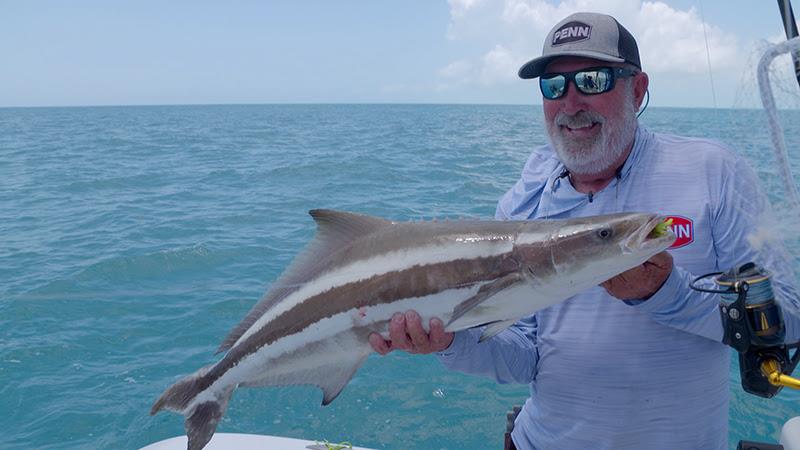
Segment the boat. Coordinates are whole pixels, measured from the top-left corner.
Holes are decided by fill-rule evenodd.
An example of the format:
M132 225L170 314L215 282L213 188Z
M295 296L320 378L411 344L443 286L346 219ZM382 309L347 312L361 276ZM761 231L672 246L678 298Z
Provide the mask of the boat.
M369 448L353 446L348 442L334 443L323 441L314 441L267 435L231 433L216 433L203 450L262 450L266 449L277 450L374 450ZM185 450L187 446L187 438L184 434L153 443L141 448L141 450ZM798 422L798 436L800 436L800 420Z

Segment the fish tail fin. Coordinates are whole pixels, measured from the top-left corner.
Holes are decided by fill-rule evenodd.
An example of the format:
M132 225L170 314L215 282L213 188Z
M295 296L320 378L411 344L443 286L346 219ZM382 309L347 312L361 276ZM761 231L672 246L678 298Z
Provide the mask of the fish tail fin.
M233 389L230 389L222 393L222 398L205 401L197 405L190 413L186 415L184 424L188 440L187 450L201 450L211 439L215 431L227 408Z
M149 414L154 415L164 408L185 415L185 428L188 439L188 450L200 450L209 442L226 410L234 388L232 387L214 395L210 395L200 403L193 404L196 397L208 387L203 378L209 368L204 368L193 374L186 377L171 386L155 401Z
M153 405L150 411L150 415L154 415L163 409L180 413L184 413L186 409L195 397L207 387L203 385L202 380L206 370L201 368L201 370L180 380L168 388L156 401Z

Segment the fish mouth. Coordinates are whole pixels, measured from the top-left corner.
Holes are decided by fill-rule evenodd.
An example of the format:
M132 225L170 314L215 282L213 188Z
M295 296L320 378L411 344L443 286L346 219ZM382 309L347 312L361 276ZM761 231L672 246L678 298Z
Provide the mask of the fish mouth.
M675 241L676 236L670 227L666 224L667 216L654 215L635 231L626 241L624 245L630 251L637 251L646 250L650 251L654 254L666 249Z

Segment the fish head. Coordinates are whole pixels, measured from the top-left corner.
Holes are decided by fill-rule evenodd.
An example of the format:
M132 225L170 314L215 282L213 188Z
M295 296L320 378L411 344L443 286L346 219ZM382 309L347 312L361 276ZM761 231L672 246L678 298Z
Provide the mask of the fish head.
M640 213L621 213L617 214L552 221L548 232L541 229L527 233L524 228L519 235L517 249L522 264L534 278L541 278L545 274L554 274L560 279L587 287L601 283L618 274L641 264L654 255L668 248L676 238L671 229L663 224L665 218L656 214Z

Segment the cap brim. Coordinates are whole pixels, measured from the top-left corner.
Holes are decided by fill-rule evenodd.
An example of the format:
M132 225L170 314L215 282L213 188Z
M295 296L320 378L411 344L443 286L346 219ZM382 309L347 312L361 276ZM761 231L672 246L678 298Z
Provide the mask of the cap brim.
M584 57L601 61L622 63L626 61L622 58L615 57L602 53L590 51L570 51L556 54L538 57L526 63L519 69L518 74L521 79L529 79L536 78L545 73L546 66L555 59L566 56Z

